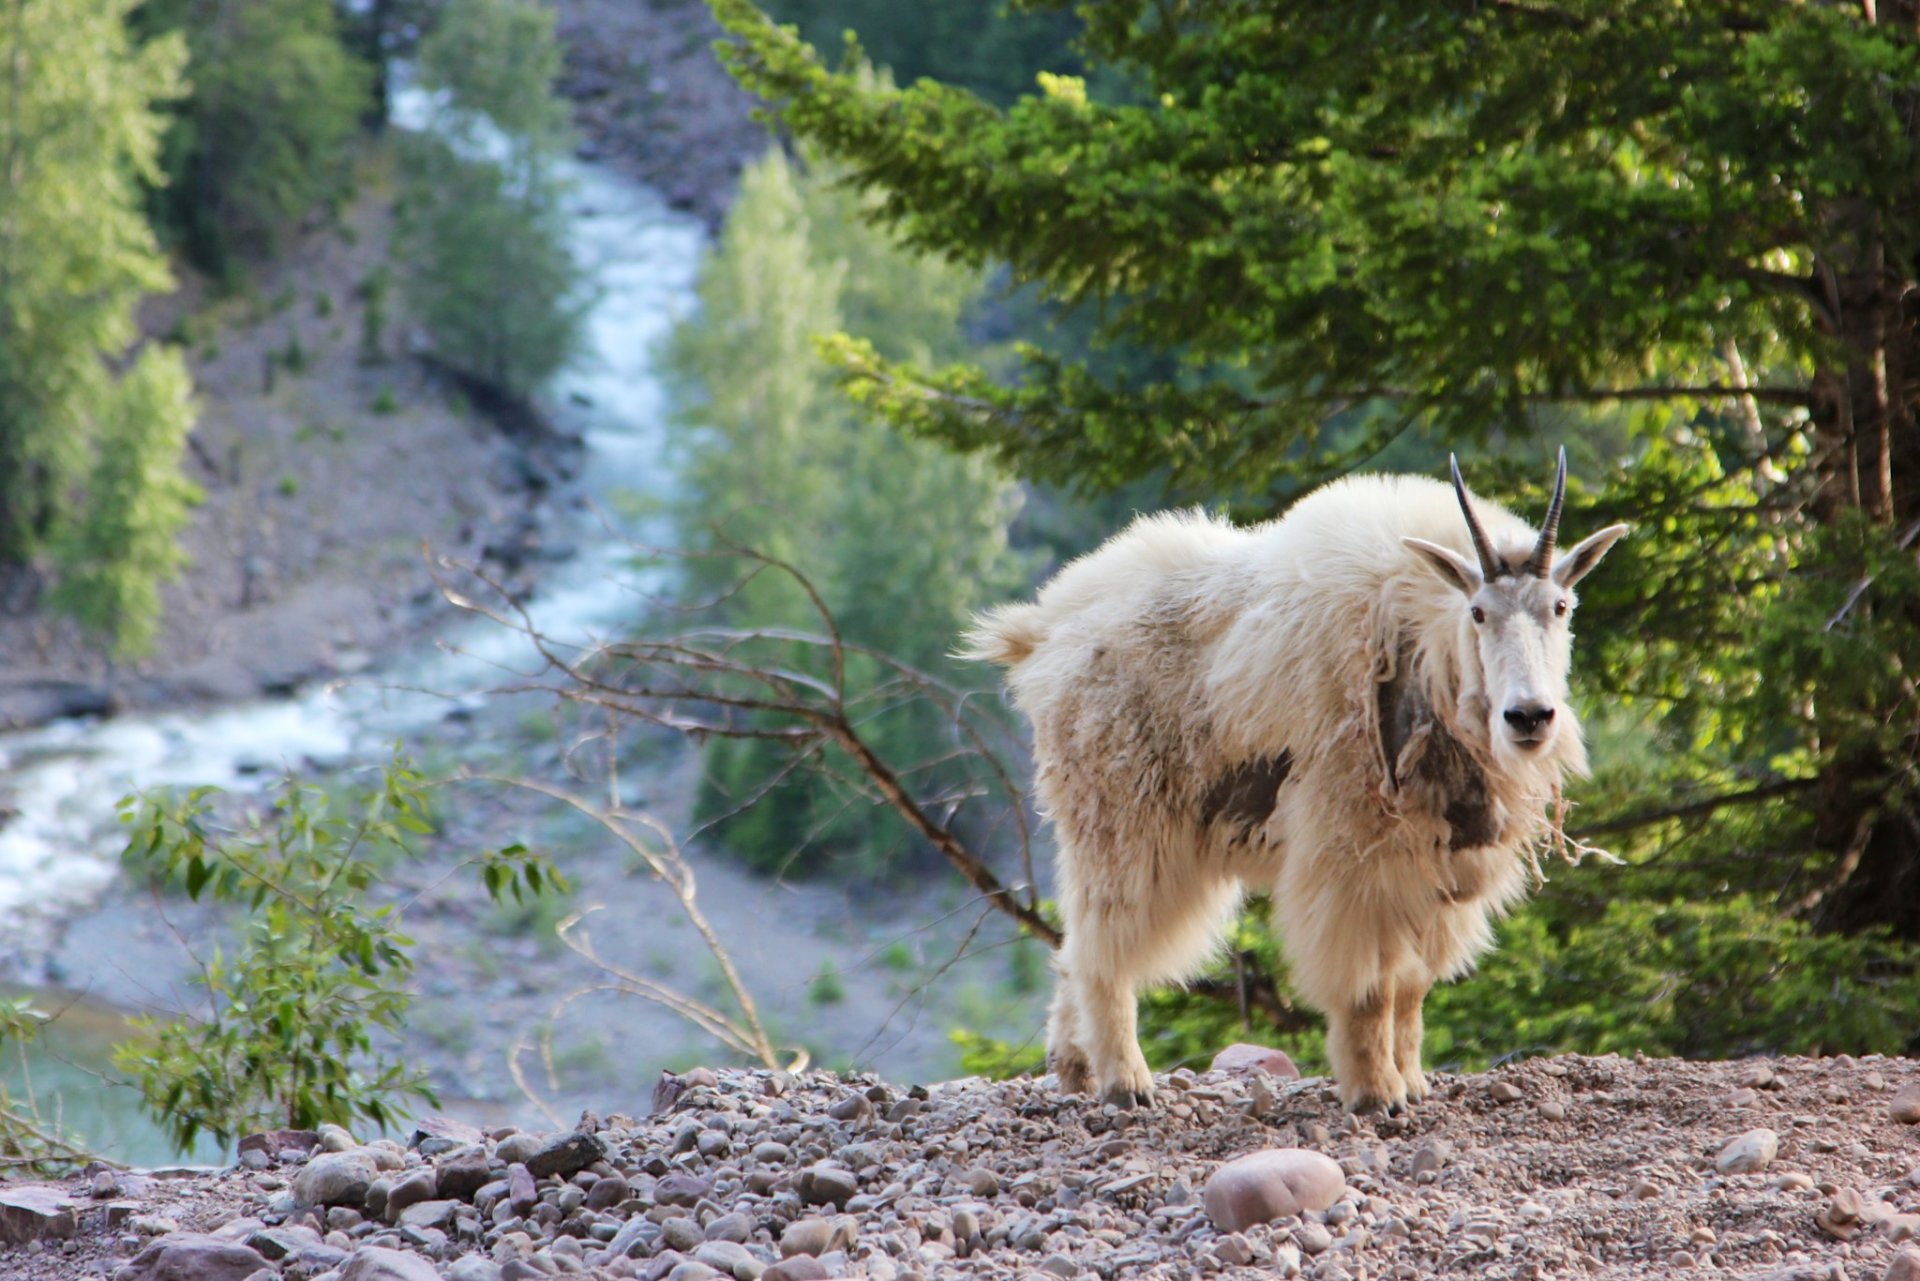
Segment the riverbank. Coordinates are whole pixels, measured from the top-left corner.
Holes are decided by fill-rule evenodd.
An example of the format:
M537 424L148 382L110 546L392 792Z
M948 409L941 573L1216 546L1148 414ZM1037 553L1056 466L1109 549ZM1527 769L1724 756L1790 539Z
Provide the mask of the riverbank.
M578 461L577 443L521 418L508 425L479 411L455 380L423 358L396 299L390 152L372 143L362 165L359 195L335 225L307 231L233 296L215 299L190 275L171 296L152 300L141 316L145 332L183 345L201 408L185 469L204 496L179 542L188 560L180 579L162 588L164 614L152 653L114 665L71 624L32 609L31 594L0 614L0 729L19 729L64 716L171 707L204 707L288 691L313 681L360 671L439 626L447 615L422 550L484 562L518 583L541 555L543 513Z
M1920 1273L1920 1066L1910 1060L1786 1059L1715 1063L1571 1057L1525 1061L1489 1074L1435 1076L1435 1095L1400 1118L1347 1117L1328 1083L1226 1071L1158 1077L1156 1106L1130 1112L1055 1093L1051 1081L962 1081L926 1089L864 1076L705 1071L664 1078L644 1103L627 1094L555 1132L487 1135L455 1125L415 1135L415 1146L357 1147L340 1131L312 1157L290 1137L228 1170L156 1178L105 1173L12 1194L13 1212L0 1205L0 1281L301 1277L322 1281L489 1281L569 1273L612 1278L897 1278L936 1276L1421 1278L1658 1277L1703 1270L1782 1281L1913 1281ZM1264 1172L1229 1162L1278 1149Z

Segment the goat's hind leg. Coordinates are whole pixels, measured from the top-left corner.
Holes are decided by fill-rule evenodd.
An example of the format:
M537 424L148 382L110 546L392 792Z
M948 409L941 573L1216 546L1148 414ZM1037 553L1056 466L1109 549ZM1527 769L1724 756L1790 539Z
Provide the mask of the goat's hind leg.
M1062 1093L1090 1093L1093 1087L1093 1076L1088 1057L1080 1041L1080 1018L1073 984L1063 964L1057 964L1055 990L1050 1012L1047 1041L1047 1066L1055 1075Z
M1117 878L1096 888L1062 896L1068 919L1060 963L1062 990L1055 1003L1055 1022L1049 1048L1078 1048L1104 1101L1127 1106L1152 1102L1152 1075L1138 1044L1137 1003L1139 990L1148 984L1183 980L1205 963L1241 894L1237 881L1203 877L1188 867L1178 875L1149 876L1133 883Z

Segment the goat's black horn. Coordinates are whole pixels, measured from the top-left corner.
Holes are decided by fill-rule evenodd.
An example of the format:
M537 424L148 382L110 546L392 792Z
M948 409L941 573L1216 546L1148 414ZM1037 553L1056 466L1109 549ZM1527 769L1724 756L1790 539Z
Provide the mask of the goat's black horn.
M1507 572L1507 565L1495 552L1475 513L1455 457L1451 454L1449 461L1453 485L1479 559L1484 581L1490 582Z
M1544 579L1550 573L1558 526L1564 502L1567 471L1566 451L1563 445L1559 450L1557 473L1553 496L1534 550L1525 567L1535 576Z

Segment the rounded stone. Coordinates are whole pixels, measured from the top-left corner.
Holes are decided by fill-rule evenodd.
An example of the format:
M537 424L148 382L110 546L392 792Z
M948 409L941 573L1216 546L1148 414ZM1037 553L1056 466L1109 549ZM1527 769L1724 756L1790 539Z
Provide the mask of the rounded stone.
M1328 1156L1311 1150L1276 1148L1251 1153L1220 1166L1206 1182L1202 1197L1206 1210L1219 1232L1236 1232L1258 1223L1327 1208L1336 1202L1345 1190L1345 1178L1340 1166Z
M1235 1043L1224 1048L1215 1055L1209 1067L1210 1071L1246 1072L1258 1069L1278 1077L1297 1080L1301 1075L1297 1067L1288 1055L1281 1051L1270 1047L1246 1043Z
M1889 1113L1892 1119L1903 1124L1920 1125L1920 1084L1908 1086L1897 1093L1889 1105Z
M817 1256L825 1252L831 1244L833 1235L832 1225L825 1219L815 1217L797 1220L786 1227L781 1236L779 1246L782 1256L788 1258L800 1255Z
M356 1150L345 1152L329 1152L313 1157L294 1179L292 1190L298 1202L306 1206L362 1205L377 1174L376 1164L371 1155Z
M1715 1159L1716 1168L1723 1174L1757 1173L1765 1170L1776 1156L1778 1149L1778 1135L1770 1129L1756 1128L1736 1137L1723 1146Z

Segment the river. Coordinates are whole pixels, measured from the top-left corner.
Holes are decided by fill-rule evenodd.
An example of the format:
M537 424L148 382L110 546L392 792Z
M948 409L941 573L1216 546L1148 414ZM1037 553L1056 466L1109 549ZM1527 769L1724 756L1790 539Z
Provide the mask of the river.
M28 972L64 922L86 913L116 881L123 838L114 807L121 796L155 786L212 785L231 790L258 789L284 768L385 760L393 743L430 731L456 703L478 703L512 665L532 666L526 638L483 621L458 621L449 611L449 629L433 645L397 655L348 680L317 683L290 696L215 708L60 721L0 738L0 802L10 813L0 831L0 974ZM621 514L661 510L668 495L666 390L653 359L662 337L691 308L706 233L695 219L671 210L656 193L599 165L570 164L569 235L574 253L597 287L581 357L552 382L548 397L562 426L583 436L585 448L574 494L585 501L558 515L547 541L577 548L571 558L549 567L528 607L539 628L561 641L584 641L638 614L640 596L608 586L632 555L622 538L666 542L658 519ZM70 1119L112 1144L121 1158L153 1163L173 1155L160 1137L131 1118L133 1110L82 1099L92 1083L85 1073L120 1030L116 1013L81 1003L69 1010L55 1044L36 1059L38 1086L68 1087ZM70 967L62 981L81 992L111 986ZM51 993L40 1004L56 1008L68 999Z

